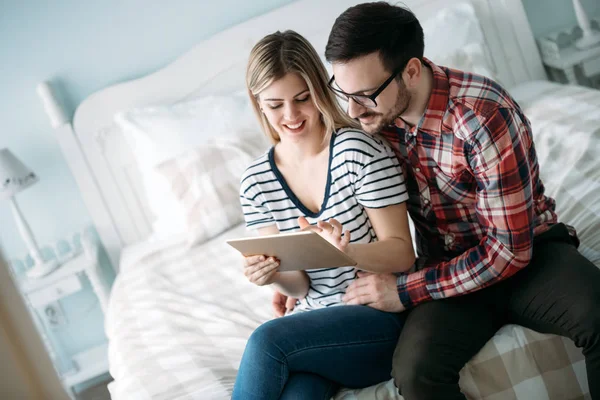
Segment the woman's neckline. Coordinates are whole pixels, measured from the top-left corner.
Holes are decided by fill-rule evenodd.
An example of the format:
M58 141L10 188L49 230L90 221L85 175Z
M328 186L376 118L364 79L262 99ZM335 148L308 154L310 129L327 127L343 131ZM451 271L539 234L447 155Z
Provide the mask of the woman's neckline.
M269 164L282 188L294 205L308 217L317 218L326 210L326 208L330 193L331 179L331 166L333 155L333 146L336 133L333 131L329 143L329 157L327 169L327 178L323 201L317 212L311 210L303 204L289 186L283 175L277 166L275 160L275 147L272 147L269 151L268 156Z

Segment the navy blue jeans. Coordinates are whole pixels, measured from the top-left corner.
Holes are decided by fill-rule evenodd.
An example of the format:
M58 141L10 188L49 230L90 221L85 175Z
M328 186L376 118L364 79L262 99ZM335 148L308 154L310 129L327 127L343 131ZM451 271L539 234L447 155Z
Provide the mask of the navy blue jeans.
M291 315L272 320L262 325L249 337L234 387L232 400L304 399L311 400L329 399L341 386L351 388L362 388L390 379L393 354L405 319L403 314L385 313L366 306L338 306Z

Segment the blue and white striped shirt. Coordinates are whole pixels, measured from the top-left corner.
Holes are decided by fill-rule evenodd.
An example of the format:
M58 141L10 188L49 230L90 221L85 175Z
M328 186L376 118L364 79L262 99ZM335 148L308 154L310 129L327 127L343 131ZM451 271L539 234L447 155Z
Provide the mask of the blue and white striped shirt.
M381 140L356 129L341 129L332 135L329 148L329 170L323 203L319 212L313 212L303 205L289 187L275 164L273 148L254 162L245 172L241 180L240 197L247 227L253 229L276 225L280 232L291 232L299 229L297 219L301 216L306 217L310 223L335 218L343 225L343 229L351 231L351 243L368 243L378 240L364 208L380 208L405 202L408 198L403 176L396 157L392 150ZM351 267L306 270L311 282L307 297L295 308L302 311L342 304L342 297L347 287L357 277L355 268Z

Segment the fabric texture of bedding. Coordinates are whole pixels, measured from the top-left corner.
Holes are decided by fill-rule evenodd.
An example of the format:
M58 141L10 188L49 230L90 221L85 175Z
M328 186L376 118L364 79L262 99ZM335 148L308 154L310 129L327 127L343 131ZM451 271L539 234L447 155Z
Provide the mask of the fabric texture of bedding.
M133 109L117 114L115 120L132 152L138 169L141 174L145 195L154 218L153 229L155 236L163 238L187 231L189 223L189 212L180 200L172 195L172 183L165 174L156 170L160 164L178 157L185 160L187 151L200 147L223 136L243 135L261 138L261 130L253 113L246 93L237 93L231 95L209 96L192 99L172 104L151 106ZM266 140L262 140L264 147L252 155L256 158L266 147Z
M113 399L224 399L229 397L246 339L257 326L271 317L271 289L249 284L241 273L241 257L223 242L228 238L244 235L244 225L239 226L201 245L189 247L185 241L177 240L141 244L127 249L122 258L121 271L112 290L106 328L109 339L110 371L115 380L109 386ZM600 175L600 126L600 93L586 88L537 82L534 96L527 96L530 90L520 91L517 99L531 121L543 179L549 195L556 199L559 220L577 227L581 242L580 251L600 267ZM542 335L515 325L509 325L502 328L462 370L460 384L468 399L505 400L589 398L583 355L570 340L555 335ZM334 399L357 400L399 399L391 380L362 390L342 390Z
M600 268L600 181L600 91L574 86L566 86L547 83L545 91L532 83L532 92L537 88L537 93L522 102L527 116L531 121L541 174L548 195L556 200L559 220L568 223L576 228L581 242L579 251Z
M186 237L190 245L203 242L210 239L242 222L239 201L239 188L240 176L257 155L264 151L266 144L261 135L249 131L246 136L228 136L214 140L185 152L156 166L155 170L168 184L170 190L168 194L175 199L179 208L183 211Z

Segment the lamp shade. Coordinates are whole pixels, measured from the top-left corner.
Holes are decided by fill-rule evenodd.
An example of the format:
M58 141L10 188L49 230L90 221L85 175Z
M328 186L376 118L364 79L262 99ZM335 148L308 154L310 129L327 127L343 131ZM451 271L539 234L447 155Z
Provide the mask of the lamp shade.
M35 183L39 180L35 173L26 166L9 150L5 148L0 150L0 198L5 199L12 197L17 193L27 188Z

